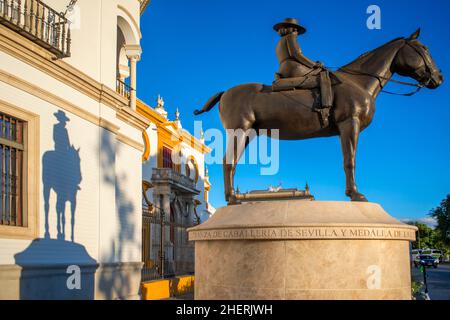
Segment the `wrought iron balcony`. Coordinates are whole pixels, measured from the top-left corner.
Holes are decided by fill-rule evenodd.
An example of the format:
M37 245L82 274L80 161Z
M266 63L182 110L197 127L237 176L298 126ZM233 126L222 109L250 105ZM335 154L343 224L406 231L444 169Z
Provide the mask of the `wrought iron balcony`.
M70 23L63 13L59 13L41 1L39 0L0 0L0 23L17 32L53 53L58 58L70 57L71 34L70 33Z
M153 168L152 175L152 183L156 185L170 185L183 192L195 194L199 194L201 192L195 188L195 181L188 177L177 172L170 168Z

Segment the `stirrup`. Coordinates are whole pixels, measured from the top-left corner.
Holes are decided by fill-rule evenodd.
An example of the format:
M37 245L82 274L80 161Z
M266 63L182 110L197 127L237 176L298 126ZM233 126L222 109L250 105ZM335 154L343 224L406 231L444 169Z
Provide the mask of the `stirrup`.
M315 111L319 113L320 123L321 121L322 128L325 128L329 126L329 120L331 107L325 107L320 109L316 108Z

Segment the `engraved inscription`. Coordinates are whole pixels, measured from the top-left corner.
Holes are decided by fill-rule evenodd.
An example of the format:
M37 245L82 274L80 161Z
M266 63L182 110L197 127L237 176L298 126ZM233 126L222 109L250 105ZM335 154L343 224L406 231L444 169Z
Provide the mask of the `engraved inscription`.
M209 230L197 230L189 232L189 239L193 241L198 240L242 239L333 239L388 239L411 240L415 240L415 231L411 229L401 228L371 227L293 227L289 228L259 228L237 229Z

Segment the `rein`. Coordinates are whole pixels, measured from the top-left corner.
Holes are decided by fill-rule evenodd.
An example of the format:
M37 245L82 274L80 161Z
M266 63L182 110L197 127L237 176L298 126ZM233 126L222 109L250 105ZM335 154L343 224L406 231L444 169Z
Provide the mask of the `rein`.
M335 68L343 72L355 75L361 75L373 77L377 79L380 83L381 91L382 92L393 95L404 96L410 97L417 93L428 84L431 79L425 84L419 83L416 84L397 80L379 75L369 73L355 70L351 70L343 68ZM388 91L383 89L384 87L382 80L384 80L388 83L391 82L406 86L416 87L416 90L408 93L399 93ZM415 46L411 44L409 40L406 40L405 44L409 46L417 52L422 58L424 62L428 72L430 72L429 61Z
M343 71L343 72L355 75L361 75L373 77L377 79L380 83L380 85L382 89L381 91L388 94L394 95L405 96L409 97L412 96L417 93L423 88L425 87L425 85L406 82L388 78L383 76L373 74L360 71L346 69L343 68L338 70ZM405 86L416 87L416 90L413 91L408 93L397 93L389 91L383 89L384 87L382 83L382 80L389 82L397 83Z

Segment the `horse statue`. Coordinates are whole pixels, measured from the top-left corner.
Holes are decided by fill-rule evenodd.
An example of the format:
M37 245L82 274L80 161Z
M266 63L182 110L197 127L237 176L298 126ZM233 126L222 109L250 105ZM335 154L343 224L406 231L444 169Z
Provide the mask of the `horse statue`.
M82 179L80 164L80 157L79 153L80 149L77 149L72 145L63 150L58 149L45 152L43 156L43 181L45 212L45 237L50 239L49 224L49 203L50 191L53 189L56 194L57 236L57 240L65 240L65 208L66 202L70 202L71 216L71 241L74 242L74 236L75 216L77 201L77 193L80 189L79 185Z
M333 85L333 105L331 109L329 125L324 127L315 109L320 103L320 88L274 92L271 86L255 83L239 85L225 92L221 92L210 98L201 110L195 110L195 116L210 111L218 102L221 121L226 130L240 130L247 132L252 129L259 134L260 130L266 130L268 136L272 136L270 130L279 129L279 140L299 140L322 137L340 136L346 180L346 195L353 201L367 201L366 197L358 191L355 180L355 157L360 132L370 125L375 112L375 100L389 81L399 82L392 79L395 73L418 81L416 92L423 87L434 89L439 87L444 81L443 75L434 62L427 47L419 41L420 29L407 38L397 38L372 51L362 55L354 61L332 73L340 81ZM233 158L229 162L226 155L223 163L225 195L228 204L238 203L234 188L234 177L237 164L245 149L254 136L244 134L239 137L235 137L227 142L227 153L232 152Z

